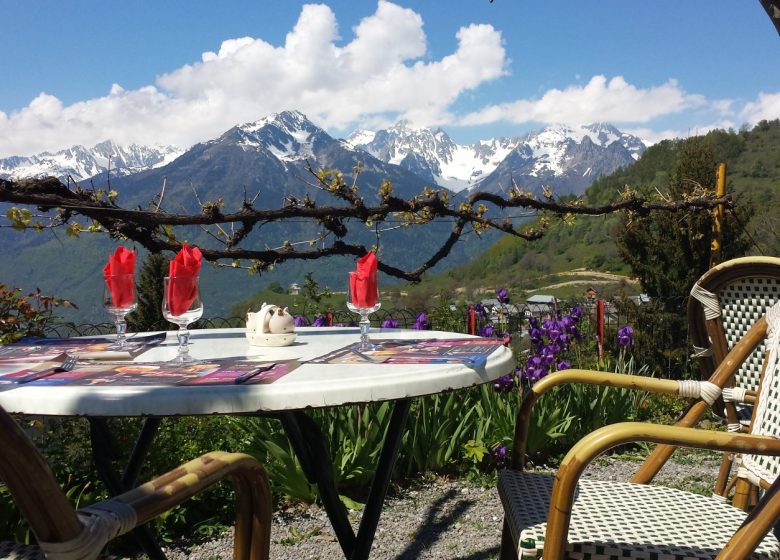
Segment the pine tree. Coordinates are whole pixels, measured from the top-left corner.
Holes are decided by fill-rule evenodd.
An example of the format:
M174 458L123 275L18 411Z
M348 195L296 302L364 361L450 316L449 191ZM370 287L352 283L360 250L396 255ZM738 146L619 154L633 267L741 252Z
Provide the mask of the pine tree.
M135 311L128 316L128 328L134 332L168 330L172 326L162 317L163 278L168 275L169 260L162 254L149 254L144 261L141 268L140 277L137 288L138 294L138 305Z
M623 217L616 236L616 242L621 256L629 265L634 275L639 278L643 291L651 297L652 303L643 311L651 311L645 321L647 328L647 354L641 358L661 367L674 375L679 375L688 367L687 324L685 313L686 299L693 285L709 267L710 262L713 216L708 212L680 212ZM665 189L674 200L698 193L715 191L717 163L711 147L703 138L697 137L678 142L676 160ZM744 255L750 243L734 217L727 215L723 226L722 261ZM745 222L752 210L745 204L735 210ZM646 191L659 186L654 184L644 186Z

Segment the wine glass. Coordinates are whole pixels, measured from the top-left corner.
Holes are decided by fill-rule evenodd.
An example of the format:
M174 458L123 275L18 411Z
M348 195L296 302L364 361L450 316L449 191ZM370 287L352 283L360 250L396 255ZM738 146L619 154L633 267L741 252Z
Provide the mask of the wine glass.
M177 356L169 362L176 364L190 364L197 361L189 353L188 343L189 337L188 325L201 317L203 313L203 306L198 287L198 276L180 276L178 277L164 277L164 295L162 305L162 312L165 319L177 325L179 329L177 334L178 340L178 349Z
M127 324L124 317L136 308L137 303L134 279L134 273L111 275L106 276L103 288L103 307L114 316L117 334L115 342L108 346L108 350L126 350L128 346L126 335Z
M369 338L370 322L368 318L369 315L379 310L381 306L379 299L379 291L377 283L375 303L371 306L368 306L363 303L364 298L360 297L353 293L352 287L355 283L351 279L356 273L350 271L350 280L347 287L347 308L352 312L360 315L360 321L359 323L361 335L358 351L367 351L376 350L379 346L372 344Z

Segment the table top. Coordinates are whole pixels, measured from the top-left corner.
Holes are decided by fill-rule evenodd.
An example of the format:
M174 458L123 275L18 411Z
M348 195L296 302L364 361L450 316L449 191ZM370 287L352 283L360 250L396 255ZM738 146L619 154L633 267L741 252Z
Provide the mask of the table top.
M33 384L0 386L0 403L8 412L47 415L80 416L152 416L234 414L293 410L392 400L434 394L484 383L514 371L515 361L510 348L501 346L489 355L485 365L445 364L320 364L304 363L289 373L269 384L234 384L199 386L175 386L125 385L89 386L77 385L37 386ZM304 362L354 343L359 339L359 330L353 327L298 328L295 344L284 347L261 347L249 345L243 329L207 329L191 331L190 354L197 359L213 359L238 356L245 356L267 361L295 359ZM451 339L469 337L461 333L383 329L371 329L371 339ZM165 360L175 357L177 345L176 332L170 331L164 343L136 357L137 362Z

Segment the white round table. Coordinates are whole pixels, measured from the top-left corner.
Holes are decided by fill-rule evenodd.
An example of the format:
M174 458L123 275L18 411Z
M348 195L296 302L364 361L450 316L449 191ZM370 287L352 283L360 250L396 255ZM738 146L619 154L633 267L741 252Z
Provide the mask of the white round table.
M498 345L482 365L391 363L350 364L327 364L306 362L357 342L360 336L357 328L299 328L295 344L285 347L259 347L249 345L243 329L212 329L191 331L190 352L194 358L206 360L233 357L251 357L263 362L299 360L300 366L269 384L234 384L199 386L175 385L68 385L48 386L44 384L0 385L0 405L9 412L42 415L87 416L91 424L95 462L111 493L116 494L128 489L145 458L161 418L166 416L224 414L270 414L280 419L309 481L317 486L324 506L346 558L353 560L364 560L368 558L408 416L411 398L479 385L514 371L515 362L511 349ZM318 426L304 411L308 408L325 407L394 400L394 406L358 531L354 531L336 489L332 470L322 467L330 461L326 440ZM113 469L106 446L95 442L111 440L105 418L118 416L148 417L121 479ZM465 338L469 335L448 332L374 329L371 333L372 342L387 339L442 339ZM176 332L170 331L165 342L137 356L136 362L172 360L177 350ZM150 558L160 558L162 554L150 533L142 531L137 536Z
M359 329L334 327L298 329L295 344L285 347L257 347L249 344L242 329L207 329L190 331L190 354L197 359L212 359L239 356L254 357L263 362L296 359L302 364L288 374L269 384L214 385L204 386L163 386L110 384L105 386L66 385L46 386L34 383L0 386L0 403L8 412L47 415L76 416L154 416L236 414L293 410L402 399L438 393L485 383L513 371L515 366L512 352L506 347L498 347L488 358L484 367L459 364L319 364L302 363L359 341ZM372 340L399 339L464 338L469 335L448 332L374 329L371 334ZM136 362L168 360L175 356L177 345L175 331L170 331L165 342L136 357Z

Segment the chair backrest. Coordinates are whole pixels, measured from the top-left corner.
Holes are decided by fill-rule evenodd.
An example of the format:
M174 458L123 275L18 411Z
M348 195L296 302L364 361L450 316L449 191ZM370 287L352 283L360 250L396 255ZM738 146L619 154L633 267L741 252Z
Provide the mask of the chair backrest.
M729 351L756 321L766 313L773 304L780 300L780 258L770 257L746 257L728 261L714 267L702 276L692 290L688 305L689 326L694 345L698 348L703 379L708 379ZM766 351L765 345L761 345L742 365L735 375L734 386L753 391L758 389L761 367Z
M16 504L29 523L32 530L38 540L48 542L66 542L78 536L82 529L82 524L78 518L72 505L68 500L56 480L50 468L28 436L17 423L1 406L0 408L0 478L7 486Z
M767 335L764 340L767 351L763 364L763 373L761 379L758 400L753 414L750 431L754 434L780 438L780 303L776 303L766 314L767 326ZM780 472L780 457L772 457L764 455L744 455L740 461L740 466L737 474L757 486L766 486L774 482Z

